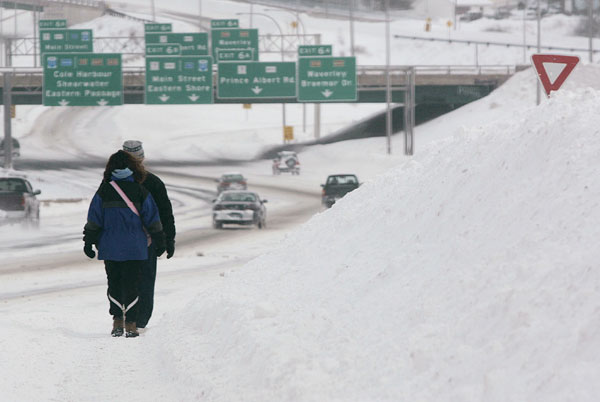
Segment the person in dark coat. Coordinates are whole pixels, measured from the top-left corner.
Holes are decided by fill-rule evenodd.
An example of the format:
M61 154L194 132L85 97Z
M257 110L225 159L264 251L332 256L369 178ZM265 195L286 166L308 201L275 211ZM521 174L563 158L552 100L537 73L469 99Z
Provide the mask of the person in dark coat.
M138 288L140 275L143 264L148 258L148 247L150 240L157 255L161 255L165 250L165 238L157 206L151 194L140 184L146 177L146 172L139 161L126 152L119 150L109 158L104 174L103 181L93 198L90 205L86 224L84 228L84 253L90 258L94 258L96 254L91 246L96 245L99 260L104 260L108 283L109 312L113 317L113 336L123 336L123 326L127 337L138 337L136 322L138 314ZM124 192L124 198L119 192Z
M175 238L176 232L172 206L165 185L159 177L147 171L146 179L142 184L150 193L156 202L166 238L166 245L167 259L169 259L174 255L175 249ZM153 312L154 296L157 268L157 257L152 246L148 248L148 258L143 264L140 282L140 295L137 326L139 328L145 328L149 321ZM141 141L133 140L128 140L123 143L123 150L127 152L143 163L145 156Z

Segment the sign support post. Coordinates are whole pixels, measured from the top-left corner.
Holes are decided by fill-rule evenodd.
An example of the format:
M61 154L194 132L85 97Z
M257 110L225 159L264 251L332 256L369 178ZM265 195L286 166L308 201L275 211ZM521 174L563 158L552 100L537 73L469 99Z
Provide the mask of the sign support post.
M320 103L315 103L314 106L314 129L313 127L314 132L314 136L315 140L320 138L321 124L321 108ZM321 42L321 34L317 34L316 38L315 39L315 44L320 46Z
M32 13L33 19L33 27L34 31L33 40L33 51L34 67L38 67L38 60L37 56L38 42L37 44L38 36L38 28L39 30L37 18L38 13L39 12L35 11Z
M285 132L287 124L286 121L286 106L284 102L282 102L282 124L284 136L284 145L286 141L285 138ZM280 28L281 34L281 61L284 62L284 50L283 48L284 44L283 37L283 33Z
M540 4L542 4L538 1L536 14L537 16L537 54L541 53L541 11ZM536 105L539 105L541 102L541 88L539 80L536 83Z
M391 63L390 48L390 27L389 4L389 0L386 0L385 7L386 24L385 28L386 42L386 104L387 102L386 122L387 153L392 154L391 144L392 128L392 117L391 103L392 99L391 88L390 61ZM405 101L405 110L407 106Z
M4 127L4 169L12 169L12 148L11 115L11 110L12 98L11 94L12 90L12 73L6 72L3 75L3 95Z
M314 106L314 135L315 139L319 139L321 135L321 110L320 103L315 103Z
M414 123L415 99L414 95L415 87L415 71L413 66L406 71L405 78L405 84L406 88L404 92L404 121L405 143L405 154L410 156L414 154Z

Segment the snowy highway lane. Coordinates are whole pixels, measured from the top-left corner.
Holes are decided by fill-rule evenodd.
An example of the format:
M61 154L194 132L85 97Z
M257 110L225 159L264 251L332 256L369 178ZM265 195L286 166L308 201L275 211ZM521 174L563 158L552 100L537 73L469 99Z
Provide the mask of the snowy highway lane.
M307 220L320 210L318 192L312 192L277 183L258 183L250 188L269 200L267 207L267 228L263 230L252 227L227 226L222 230L213 230L211 219L211 204L216 195L214 177L156 170L166 184L173 204L177 230L175 258L168 260L163 256L159 263L159 275L177 275L182 272L197 273L225 266L238 266L259 255L284 236L287 231ZM5 236L0 248L2 259L0 270L0 299L5 301L38 295L61 294L66 291L106 285L102 264L96 260L88 260L82 253L81 232L86 216L89 199L79 201L51 203L41 207L41 220L39 228L23 228L18 225L0 227L2 231L10 230L15 234L11 237ZM86 178L95 177L97 172L86 172Z

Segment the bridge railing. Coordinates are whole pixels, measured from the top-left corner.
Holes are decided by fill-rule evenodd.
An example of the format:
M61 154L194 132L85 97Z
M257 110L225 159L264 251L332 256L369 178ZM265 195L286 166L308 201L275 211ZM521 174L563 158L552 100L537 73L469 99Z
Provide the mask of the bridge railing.
M480 77L500 76L504 75L508 78L519 68L514 66L390 66L391 81L393 90L404 90L412 68L416 77L423 76L447 75ZM379 90L385 86L386 66L361 65L357 67L358 88L362 91ZM44 70L40 67L0 67L0 73L9 72L15 74L15 85L22 87L34 87L41 86L41 77ZM123 66L123 73L124 85L144 87L145 83L145 66ZM216 76L212 79L216 82Z
M77 5L90 7L97 8L105 8L106 5L104 1L92 0L45 0L45 3L49 5Z
M11 0L0 2L0 7L6 8L11 9L9 8L23 9L23 6L31 6L42 7L51 6L72 5L103 9L107 7L105 1L97 0Z
M518 71L517 65L478 65L474 66L454 65L450 65L448 66L415 66L417 73L422 74L435 74L458 75L472 74L479 75L511 75Z
M502 82L520 68L513 66L396 66L390 66L391 87L394 91L405 90L412 70L419 81L428 77L443 76L457 76L467 77L471 76L478 80L485 79L495 79L492 77L503 77L498 82ZM358 88L362 91L376 91L386 87L386 66L357 66ZM0 73L9 72L15 74L15 86L34 88L41 86L41 78L43 71L41 67L1 67ZM123 66L123 81L125 86L143 88L145 84L145 66ZM216 67L214 81L216 83Z
M396 66L390 66L390 73L394 75L405 73L409 68L414 68L417 74L446 75L511 75L520 70L520 66L510 65L481 65L477 66L469 65L426 65L404 66ZM370 75L378 75L385 74L388 69L384 66L377 66L363 65L357 67L357 74Z

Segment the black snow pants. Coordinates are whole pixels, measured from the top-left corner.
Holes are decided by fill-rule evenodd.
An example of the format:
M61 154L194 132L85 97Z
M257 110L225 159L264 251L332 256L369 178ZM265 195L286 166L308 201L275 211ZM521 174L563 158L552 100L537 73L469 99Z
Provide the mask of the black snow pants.
M138 306L137 327L140 328L145 328L152 315L153 309L154 292L157 270L157 258L155 248L152 243L148 248L148 259L142 262L142 266L140 274L139 289L139 299Z
M142 265L144 261L139 260L125 261L117 261L105 260L104 263L108 281L108 294L110 306L109 312L113 317L122 318L123 314L122 309L115 302L115 301L126 308L131 306L126 314L126 321L131 322L136 322L138 311L138 294L139 278Z

